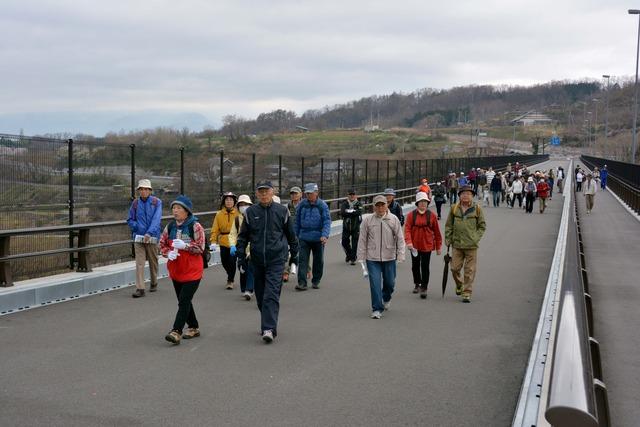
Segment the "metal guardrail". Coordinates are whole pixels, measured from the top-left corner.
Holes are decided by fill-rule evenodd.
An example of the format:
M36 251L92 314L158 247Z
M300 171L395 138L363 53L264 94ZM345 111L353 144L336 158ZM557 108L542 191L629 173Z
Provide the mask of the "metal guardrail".
M551 425L560 427L569 426L610 426L610 419L606 386L603 382L599 344L594 338L592 305L588 287L588 280L581 228L577 205L574 199L573 226L569 227L559 310L559 315L555 337L556 343L552 360L549 391L545 418Z
M636 165L619 162L614 162L604 159L583 155L580 160L591 169L596 167L602 168L606 163L609 172L607 180L607 186L626 204L636 213L640 214L640 178L640 166ZM635 174L632 178L626 180L625 175ZM618 173L618 167L623 168L623 174Z

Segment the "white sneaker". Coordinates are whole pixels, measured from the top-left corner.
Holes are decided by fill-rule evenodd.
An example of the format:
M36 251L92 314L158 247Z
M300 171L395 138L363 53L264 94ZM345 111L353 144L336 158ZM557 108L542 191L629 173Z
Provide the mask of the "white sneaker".
M390 301L388 302L384 302L384 310L387 311L390 309Z
M246 291L245 291L243 295L246 301L247 299L247 301L251 300L252 296L252 292Z
M262 334L262 338L265 343L271 343L274 339L273 332L270 330L264 330Z
M372 311L371 318L374 319L380 319L382 317L382 313L379 311L374 311L373 313Z

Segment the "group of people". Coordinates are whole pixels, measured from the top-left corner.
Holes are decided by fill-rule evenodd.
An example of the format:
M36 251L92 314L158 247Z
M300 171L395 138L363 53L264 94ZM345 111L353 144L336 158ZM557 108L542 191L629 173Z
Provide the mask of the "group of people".
M148 261L151 281L149 292L157 291L158 254L168 259L167 268L179 303L173 326L164 339L174 344L200 336L199 326L192 301L208 264L205 255L209 250L218 251L226 274L226 289L235 289L235 276L239 272L241 296L248 301L255 297L261 316L261 334L264 342L269 343L276 339L280 296L283 283L289 281L291 275L297 275L296 291L305 291L310 280L312 288L319 289L323 274L324 250L331 230L331 219L328 205L319 197L317 184L309 183L304 186L304 198L300 187L291 187L290 200L285 206L275 197L273 185L267 180L256 186L255 203L248 194L224 193L212 226L210 247L203 227L194 214L191 200L185 195L178 196L170 205L173 218L165 227L161 227L162 201L152 194L153 189L148 178L138 182L138 196L130 206L128 223L133 235L136 258L136 289L132 296L137 299L145 296L144 268ZM364 206L353 189L339 207L342 220L342 243L346 262L352 265L361 264L364 276L368 278L371 292L371 317L378 320L388 308L395 287L396 263L405 261L405 249L411 252L414 292L423 299L427 298L431 252L441 255L443 242L454 250L451 268L456 285L456 292L464 302L470 302L475 270L476 249L486 226L480 206L473 201L474 189L467 185L459 189L460 202L449 213L443 238L438 221L441 217L427 208L434 196L440 205L446 201L446 189L438 183L431 188L424 179L415 197L415 208L405 216L393 188L388 188L373 198L373 214L363 216Z

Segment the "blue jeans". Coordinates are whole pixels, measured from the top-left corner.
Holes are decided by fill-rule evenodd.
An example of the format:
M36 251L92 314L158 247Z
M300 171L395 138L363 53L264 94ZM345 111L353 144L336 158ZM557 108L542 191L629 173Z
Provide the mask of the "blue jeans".
M389 302L394 290L396 274L396 260L379 262L367 260L366 262L369 275L369 280L371 293L372 311L383 311L384 307L383 302Z
M310 254L313 253L312 278L312 284L319 284L322 278L323 272L323 263L324 265L323 256L324 246L321 241L314 242L299 240L299 249L298 282L298 286L307 286L307 274L309 263Z
M495 207L499 207L501 192L499 191L492 191L493 201L493 206Z
M240 290L243 294L245 291L252 292L255 290L254 289L253 268L251 263L249 262L246 269L245 273L240 273Z

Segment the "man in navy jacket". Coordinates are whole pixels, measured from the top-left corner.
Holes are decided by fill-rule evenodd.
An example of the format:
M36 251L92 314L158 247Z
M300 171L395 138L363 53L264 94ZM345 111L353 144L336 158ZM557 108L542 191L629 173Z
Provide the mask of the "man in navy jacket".
M331 225L331 220L328 205L318 197L318 186L314 183L305 184L305 189L306 198L300 203L296 209L295 233L298 238L299 244L299 262L298 283L296 290L303 291L307 289L307 273L309 265L310 252L313 252L312 279L312 287L317 290L323 274L323 255L324 247L329 237Z

